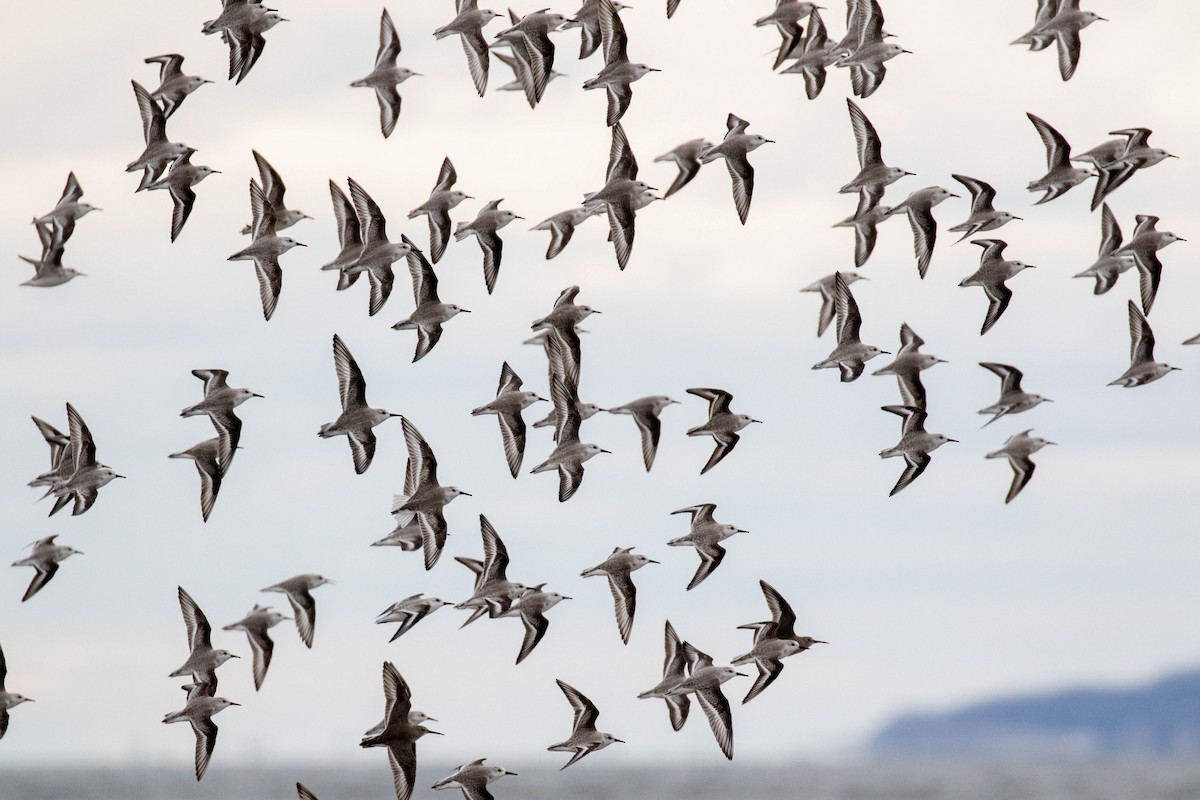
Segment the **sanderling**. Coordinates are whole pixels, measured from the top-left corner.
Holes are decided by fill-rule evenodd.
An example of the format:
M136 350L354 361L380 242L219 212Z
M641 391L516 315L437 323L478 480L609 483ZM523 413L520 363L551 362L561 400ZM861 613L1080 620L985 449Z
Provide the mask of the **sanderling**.
M761 421L744 414L733 414L729 408L733 395L725 390L708 388L688 388L688 393L709 401L709 418L707 422L688 430L685 435L692 436L707 435L712 436L715 442L714 450L699 474L703 475L723 459L736 445L740 438L737 432L751 423L761 423Z
M389 13L385 7L382 13L380 23L380 42L373 71L365 77L351 83L350 87L366 87L374 89L380 110L380 124L383 137L388 138L394 129L400 112L401 98L395 87L410 77L420 74L396 65L397 57L401 51L401 43Z
M435 597L424 597L422 593L417 593L393 604L383 611L376 620L376 624L399 623L399 626L388 642L394 641L409 630L428 615L444 606L453 604Z
M267 631L279 622L288 618L284 615L272 610L270 606L262 606L255 604L252 610L237 622L225 626L221 629L228 631L239 630L246 632L253 656L253 676L256 692L260 689L272 659L274 644Z
M730 706L719 686L736 676L747 677L731 667L718 667L714 665L712 657L697 649L688 642L684 642L683 647L691 674L666 691L666 697L679 697L693 693L706 716L718 745L727 759L733 759L733 730Z
M439 790L453 788L460 788L463 793L465 800L491 800L492 796L486 787L490 783L506 775L516 776L517 773L509 771L501 767L484 766L485 758L480 758L467 764L459 766L454 773L432 785L432 789Z
M197 781L201 780L207 768L215 746L218 728L212 720L213 716L228 707L241 705L222 697L216 697L206 694L198 693L190 696L182 710L166 714L162 723L168 724L186 720L190 723L196 739L195 750L195 773Z
M583 694L560 679L555 680L573 709L573 728L571 736L567 740L547 747L548 751L574 752L572 756L560 770L565 769L590 753L602 749L615 742L624 742L610 734L599 731L594 727L599 715L597 707Z
M421 725L410 722L409 715L411 710L411 689L391 662L384 662L382 671L385 702L385 714L382 729L377 733L361 740L360 747L387 747L397 800L409 800L413 792L416 769L415 742L425 734L438 732L430 730Z
M189 657L182 666L170 673L168 677L177 677L191 674L197 683L208 683L214 691L217 684L216 669L230 659L239 657L225 650L213 648L211 642L211 626L205 615L188 592L179 586L176 591L186 629L190 651Z
M1009 365L992 362L982 362L978 364L996 375L1002 380L1000 397L996 403L978 411L982 414L994 415L980 427L985 427L1005 415L1024 412L1043 402L1052 402L1049 398L1023 391L1020 385L1024 374L1018 369Z
M543 9L526 14L518 19L514 19L511 27L495 36L499 39L508 39L518 57L524 54L530 67L528 75L531 85L527 90L532 106L541 100L553 69L553 63L555 48L549 37L549 33L556 31L569 20L566 16ZM524 53L519 53L514 40L519 38L524 43Z
M1155 339L1147 320L1131 299L1128 303L1129 326L1131 339L1130 366L1122 376L1108 384L1130 388L1144 385L1154 381L1180 368L1155 361L1154 356Z
M187 145L168 141L165 132L165 117L162 109L143 86L136 81L131 81L141 116L145 148L140 156L125 167L126 172L142 170L143 174L136 191L142 191L161 176L171 162L189 149Z
M1006 505L1016 497L1030 480L1036 467L1030 456L1046 446L1057 444L1042 438L1030 436L1032 429L1027 429L1008 438L999 450L989 453L984 457L989 459L1003 457L1007 458L1014 474L1005 501Z
M418 330L418 339L413 358L413 364L429 353L440 339L444 323L458 314L470 311L456 305L441 303L437 290L438 281L431 265L424 255L407 237L402 235L402 244L408 248L406 256L412 282L416 307L410 315L392 326L395 330Z
M254 13L239 18L221 27L221 38L230 49L230 66L228 79L233 80L236 74L235 84L239 84L246 77L261 55L265 47L264 33L272 28L280 22L289 21L273 11L264 10L265 13Z
M556 214L535 225L531 230L550 230L551 238L546 254L546 260L554 258L562 252L571 240L576 227L591 217L607 212L607 205L598 203L593 205L585 205Z
M227 383L228 371L219 369L192 369L192 375L204 382L204 398L201 402L184 409L179 416L186 417L201 414L208 415L218 434L219 445L218 456L222 475L228 471L235 451L238 447L243 422L233 413L233 409L253 397L264 397L248 389L229 387Z
M638 165L622 125L617 123L612 126L612 136L604 186L598 191L584 195L584 208L601 204L607 211L610 226L609 239L613 244L619 269L624 270L630 257L635 233L635 212L646 204L642 199L648 192L653 192L654 188L637 179Z
M964 232L956 243L982 232L996 229L1013 220L1022 219L1010 213L994 210L995 189L989 184L981 180L958 174L952 174L952 178L965 186L973 197L970 214L966 221L947 229L952 232Z
M358 279L360 273L347 273L347 268L355 263L363 248L360 223L354 205L331 178L329 185L339 240L340 252L334 260L322 266L320 270L337 270L339 274L337 287L339 291L346 289Z
M598 16L605 64L597 76L584 82L583 86L585 90L603 87L607 93L607 104L606 125L611 127L618 123L628 108L632 95L630 84L651 72L661 71L643 64L630 62L627 52L628 38L621 20L611 0L599 0Z
M817 336L821 337L836 316L835 305L835 287L836 273L832 273L798 291L805 292L815 292L820 294L822 302L819 314ZM854 272L841 273L846 284L848 285L858 280L868 280Z
M848 288L848 282L842 272L836 272L834 276L834 302L837 314L837 345L827 358L813 365L812 369L839 368L841 382L852 382L860 377L865 367L865 362L881 354L890 354L874 346L863 344L860 338L862 318L855 299Z
M665 396L647 396L622 405L608 408L607 413L632 416L641 434L643 460L647 473L652 468L661 434L661 422L658 416L668 405L680 402Z
M832 227L852 227L855 231L855 266L861 268L869 258L876 245L878 224L891 216L892 207L878 204L873 201L871 187L863 187L859 192L859 200L855 214L833 225ZM832 275L827 277L832 281Z
M71 441L69 436L60 431L52 425L36 417L31 417L50 449L50 456L51 470L41 474L27 484L31 487L49 485L59 478L67 477L66 473L70 468Z
M52 225L55 240L64 244L72 235L76 221L88 213L102 209L79 201L83 194L83 190L74 173L70 172L59 200L51 211L33 220L34 226Z
M896 445L880 452L880 458L902 456L906 463L905 468L888 496L894 495L906 487L925 471L931 460L930 453L945 443L959 441L940 434L929 434L925 429L926 411L912 406L891 405L880 407L884 410L903 417L902 437Z
M754 630L753 649L733 659L730 663L735 666L754 663L758 670L758 675L751 688L742 700L743 705L755 698L776 679L783 669L782 659L802 651L801 646L793 640L777 638L771 633L775 624L767 622L738 626Z
M1107 160L1096 157L1091 160L1099 172L1091 206L1093 211L1102 204L1105 198L1133 176L1138 170L1150 167L1168 158L1179 158L1164 149L1150 147L1148 141L1152 131L1145 128L1133 128L1109 132L1112 135L1126 136L1125 140L1115 140L1118 147ZM1100 147L1078 157L1073 160L1082 160Z
M1095 278L1094 294L1098 295L1106 293L1114 285L1120 274L1137 265L1137 260L1132 253L1119 254L1123 241L1122 232L1113 213L1108 205L1104 202L1101 217L1101 229L1102 237L1096 261L1086 270L1075 275L1076 278Z
M299 210L287 208L284 198L286 191L286 186L277 170L258 152L251 150L259 173L262 190L274 214L275 231L279 231L291 227L301 220L313 218ZM253 224L244 226L241 232L245 236L253 233Z
M257 182L251 179L249 183L252 215L252 244L227 258L231 261L248 260L254 261L264 318L269 321L275 312L282 286L283 274L278 260L280 255L295 247L305 245L289 237L278 237L274 209Z
M837 67L850 68L852 90L856 96L864 99L872 95L880 86L886 75L884 62L902 53L912 53L898 45L884 42L887 35L883 30L884 19L878 0L862 0L850 7L850 22L846 36L837 48L846 55L836 62ZM856 12L858 16L856 27L853 20Z
M171 225L171 242L175 241L191 213L196 197L192 187L210 175L221 172L206 166L191 165L190 157L196 150L189 148L176 159L166 175L147 186L147 190L166 189L170 192L173 203L173 209Z
M369 546L398 546L403 551L408 552L421 549L423 542L423 538L419 521L414 518L405 524L397 524L392 532L383 538L374 542Z
M505 617L519 617L526 631L515 663L520 664L540 642L547 630L549 622L544 613L563 600L574 599L557 593L544 591L545 582L528 588L507 610L501 610L501 604L494 600L489 600L489 607L496 618Z
M295 615L294 619L299 635L307 647L311 648L315 628L316 612L315 601L310 592L321 585L334 583L333 581L317 574L302 574L259 590L265 592L277 592L286 594Z
M770 634L776 638L793 641L800 645L802 650L806 650L816 643L828 643L822 640L817 640L809 636L798 636L795 632L796 615L787 600L771 585L765 581L760 579L759 584L772 618L770 623L774 626ZM753 627L766 623L752 623ZM750 626L740 626L745 628Z
M1063 81L1069 81L1076 70L1080 54L1080 31L1095 21L1106 20L1095 12L1079 10L1079 0L1039 0L1034 28L1010 44L1029 44L1031 50L1042 50L1052 41L1057 43L1059 71Z
M92 506L98 497L99 489L117 478L125 478L96 460L96 446L90 430L79 413L71 404L67 402L66 407L69 425L71 449L69 457L69 470L64 470L61 477L53 481L44 497L55 495L55 503L49 515L53 515L73 500L72 516L83 514Z
M2 739L7 730L10 720L9 709L25 702L33 702L33 699L16 693L8 692L5 687L5 682L7 674L7 663L2 647L0 647L0 739Z
M913 192L902 202L887 212L889 216L903 211L907 214L914 237L914 248L919 276L925 278L936 242L937 223L932 214L932 208L948 198L958 196L941 187L928 187Z
M343 268L343 272L352 275L366 271L370 284L369 315L373 316L381 309L390 296L395 280L392 264L411 252L411 245L403 236L401 242L393 242L388 239L386 228L386 220L379 206L354 178L348 178L347 182L359 221L359 225L363 241L363 247L354 261Z
M900 330L901 347L895 359L889 364L873 372L875 376L890 374L896 375L901 397L901 404L925 409L926 405L926 393L920 378L920 372L938 363L947 363L942 359L920 352L920 347L926 342L906 324L902 323Z
M183 451L171 454L168 458L188 458L193 460L201 481L200 504L203 522L207 522L211 513L221 486L223 475L220 456L222 448L220 437L214 437L203 441Z
M36 572L22 598L22 602L27 601L41 590L55 575L59 567L59 563L74 554L83 554L82 552L68 546L54 544L57 534L44 538L30 544L31 554L25 558L14 562L12 566L32 566Z
M681 144L669 152L655 158L655 162L673 161L678 166L678 173L669 188L663 195L663 199L667 199L694 179L701 167L700 155L712 147L712 143L703 138L697 138Z
M749 652L734 659L731 664L738 665L755 662L758 670L758 676L742 702L748 702L756 697L776 679L783 668L781 659L809 649L815 643L828 643L808 636L797 636L794 629L796 617L791 607L778 591L761 579L759 583L772 615L772 621L749 623L738 628L754 630L753 647Z
M636 588L631 578L631 573L648 564L658 564L659 562L642 555L632 553L633 547L624 548L616 547L607 559L594 567L581 571L581 578L602 575L607 577L614 602L614 610L620 636L624 644L628 644L636 608Z
M668 546L681 546L686 545L694 547L700 558L700 564L686 588L690 591L706 579L721 563L727 551L718 543L736 534L749 532L733 525L717 523L712 517L717 505L707 503L676 510L671 514L689 513L691 517L691 526L688 534L668 541Z
M456 609L471 609L471 616L459 627L464 627L490 611L506 611L511 607L512 601L518 599L527 587L521 584L508 580L506 574L509 563L509 557L506 547L489 520L481 513L480 522L485 561L458 556L455 560L472 570L476 576L473 594L470 598L455 605Z
M438 560L448 535L447 526L443 511L445 506L460 495L472 496L456 487L439 485L437 474L437 461L428 443L408 418L401 418L408 455L408 460L405 473L404 494L393 496L392 513L398 523L406 523L414 518L419 521L422 531L425 569L430 570Z
M479 211L475 219L468 223L458 222L454 232L455 241L460 241L468 236L474 235L479 243L483 256L483 268L485 284L488 294L493 293L501 262L503 242L496 232L516 219L526 219L511 211L498 209L504 199L498 199L489 202Z
M725 159L731 177L733 198L740 221L744 226L748 216L754 185L754 170L747 157L748 153L767 143L775 143L762 135L745 133L750 123L730 113L727 118L727 131L722 142L707 149L700 154L701 163L708 163L719 157Z
M855 137L860 171L852 181L839 189L839 193L858 193L863 190L867 196L861 199L856 217L860 216L868 209L876 205L882 197L886 186L905 176L914 174L901 169L887 166L882 160L880 139L873 125L855 102L847 97L847 104Z
M164 118L168 118L173 114L188 95L203 85L213 82L197 76L184 75L182 71L183 56L178 54L166 54L143 59L146 64L156 63L160 64L160 86L150 95L155 100L161 102Z
M795 43L786 58L795 60L780 74L801 74L805 83L806 94L809 99L816 99L822 90L826 80L828 67L835 64L841 56L834 42L827 36L827 30L818 10L814 7L809 18L809 29L801 42Z
M1036 192L1043 191L1046 193L1034 205L1041 204L1056 198L1094 175L1090 170L1071 167L1071 147L1060 133L1043 120L1035 115L1027 112L1027 116L1037 131L1046 150L1047 172L1043 177L1029 183L1026 191Z
M1136 215L1137 226L1129 242L1115 251L1115 255L1130 255L1134 257L1139 274L1142 309L1145 314L1150 314L1162 277L1162 264L1157 255L1158 251L1175 242L1186 240L1173 233L1160 231L1155 228L1160 218L1150 215Z
M533 392L522 391L523 381L511 368L508 363L504 361L495 399L471 412L473 416L488 415L495 415L498 419L505 456L512 477L516 478L523 460L526 438L526 425L520 413L535 402L545 400Z
M52 224L40 224L36 226L42 248L41 255L37 260L23 256L18 257L35 268L34 277L19 285L45 288L61 285L76 277L87 275L62 264L65 246L64 241L56 235Z
M777 69L802 40L803 32L802 21L818 8L814 3L797 0L778 0L772 13L755 21L754 27L774 26L782 38L772 69Z
M457 173L448 156L443 161L439 171L437 182L427 201L408 213L408 218L412 219L420 215L425 215L428 222L430 238L430 253L433 264L438 263L444 253L451 234L449 211L466 199L473 199L471 195L452 189L457 180Z
M385 410L368 407L365 395L366 385L361 371L347 347L338 335L334 333L333 340L334 361L338 379L342 412L334 422L322 425L318 433L322 439L345 434L349 442L356 473L361 474L370 466L376 447L376 438L372 429L389 418L402 416Z
M489 49L482 33L482 28L492 20L503 15L491 10L478 8L478 0L456 0L456 16L451 22L435 30L432 34L438 39L455 34L460 36L468 64L469 71L480 98L484 95L488 79L489 59Z
M576 305L575 300L581 289L577 286L569 286L561 292L549 314L532 322L531 330L547 329L546 352L551 367L550 378L557 376L571 389L577 389L581 365L581 350L577 326L585 318L600 311L587 305Z
M682 643L668 619L665 623L665 654L662 680L653 688L639 694L638 699L661 698L666 702L670 721L674 730L679 731L685 723L690 709L690 700L686 694L678 696L671 696L666 693L681 682L687 675L688 664Z
M984 248L979 268L973 273L959 283L960 287L980 286L985 292L989 301L989 306L979 334L985 335L996 323L1007 308L1012 297L1012 292L1004 283L1024 270L1035 266L1020 261L1006 260L1001 256L1008 243L1001 240L985 239L971 242Z
M581 43L579 56L581 60L590 56L600 47L602 40L599 14L600 0L583 0L581 7L563 26L563 30L579 27L581 36ZM612 0L613 11L618 12L627 7L617 0ZM673 12L672 5L677 6L680 0L668 0L668 17Z
M611 452L594 444L582 443L579 437L580 415L577 407L578 395L574 388L566 384L556 375L551 378L551 400L554 406L556 417L555 438L556 446L547 458L530 472L534 474L556 469L559 474L559 487L558 498L561 503L569 500L577 491L583 478L585 462L597 454Z

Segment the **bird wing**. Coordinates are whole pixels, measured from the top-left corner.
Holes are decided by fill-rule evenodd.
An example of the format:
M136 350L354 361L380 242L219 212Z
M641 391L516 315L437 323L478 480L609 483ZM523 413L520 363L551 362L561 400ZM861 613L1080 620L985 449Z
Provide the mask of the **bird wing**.
M718 685L710 688L702 689L696 692L697 699L708 720L715 738L722 751L729 760L733 758L733 732L730 705Z
M283 274L276 256L265 256L254 260L264 318L269 321L274 314L281 291Z
M853 130L856 141L857 152L860 168L864 169L868 167L882 164L881 147L881 142L874 127L859 106L853 100L846 98Z
M594 728L599 715L598 710L592 701L576 689L561 680L556 678L556 682L570 704L574 713L573 728L575 733Z
M333 334L333 347L335 367L339 383L339 394L343 410L353 406L363 406L367 404L365 393L366 388L365 379L358 365L340 336Z
M294 611L296 626L300 636L308 648L312 647L316 614L315 600L307 590L301 590L286 593Z
M734 432L725 432L712 435L715 441L715 447L700 474L703 475L723 459L736 445L740 438L738 434Z

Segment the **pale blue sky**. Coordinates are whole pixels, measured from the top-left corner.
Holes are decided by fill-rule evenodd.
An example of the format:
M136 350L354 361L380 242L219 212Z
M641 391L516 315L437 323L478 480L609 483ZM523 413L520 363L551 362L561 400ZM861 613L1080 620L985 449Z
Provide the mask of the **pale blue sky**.
M863 108L880 132L886 161L918 174L890 187L885 203L935 183L964 194L952 171L992 182L1000 206L1027 219L1000 230L1012 256L1040 267L1013 280L1014 302L994 330L979 338L986 298L956 285L977 266L978 250L942 234L926 281L918 281L906 222L887 222L856 290L865 340L890 351L905 320L949 363L926 373L931 429L953 437L913 487L887 498L902 464L876 455L899 439L899 420L877 409L898 399L891 377L839 385L835 372L809 370L834 344L814 337L818 299L796 290L836 269L852 269L852 232L829 226L853 211L855 198L834 193L857 172L844 73L833 70L819 100L805 100L801 79L769 72L775 33L750 26L771 5L686 0L670 24L652 0L625 14L631 57L663 69L638 83L624 124L648 182L665 189L675 168L651 160L692 137L720 138L731 110L778 143L752 153L758 181L748 226L738 225L724 166L710 165L680 195L642 211L630 267L618 273L601 220L587 223L561 257L545 262L546 234L524 230L602 185L609 138L602 94L579 89L600 61L577 62L577 33L557 35L559 79L533 113L517 93L473 94L460 44L429 35L451 17L451 2L390 2L404 47L400 63L428 76L407 81L397 132L382 140L373 93L347 87L373 64L380 4L289 1L260 61L240 87L223 80L227 50L198 29L218 4L193 1L151 14L145 4L63 3L49 22L42 7L14 8L7 27L22 33L0 57L11 79L0 91L10 124L0 130L0 247L13 267L1 296L0 495L8 560L24 557L24 543L53 533L83 551L30 603L18 602L32 571L0 571L0 641L9 659L9 687L38 701L14 710L0 763L169 763L190 774L191 732L158 721L184 699L170 673L188 655L174 587L184 585L217 627L239 619L254 603L283 600L257 590L299 572L322 572L338 584L317 590L318 622L311 652L284 622L263 692L254 693L244 635L217 633L215 642L245 657L222 670L221 694L245 705L224 712L213 770L231 762L325 760L384 770L382 754L359 751L357 736L381 716L380 662L392 659L446 736L421 746L439 764L488 755L514 770L559 764L544 747L565 737L571 717L553 679L568 681L598 703L603 728L626 740L576 770L624 760L721 759L701 714L671 735L662 702L635 699L660 678L663 620L722 662L750 647L738 625L765 617L757 580L771 581L796 607L803 630L832 643L790 660L766 696L734 711L738 760L847 756L893 712L1078 681L1131 683L1195 662L1197 397L1200 351L1178 343L1200 331L1193 243L1171 246L1152 322L1162 359L1184 370L1136 391L1105 386L1129 365L1125 302L1137 292L1132 272L1103 298L1070 276L1091 264L1099 241L1099 215L1087 212L1091 183L1036 209L1024 185L1044 173L1044 151L1024 112L1044 116L1081 152L1130 125L1154 128L1153 142L1183 156L1138 175L1110 199L1127 237L1139 212L1161 216L1161 228L1198 239L1196 130L1200 109L1186 72L1200 13L1190 2L1097 1L1076 77L1063 85L1053 56L1007 45L1031 25L1034 3L887 0L887 27L907 49ZM529 219L504 228L505 255L495 295L485 295L476 243L452 243L438 268L442 298L475 311L451 322L433 354L413 366L414 334L389 329L413 307L403 275L382 314L368 319L365 287L338 294L320 266L338 252L326 181L353 176L379 201L393 232L427 242L425 223L404 216L426 198L446 154L472 196L452 216L466 221L491 198ZM585 438L613 451L590 462L580 494L560 506L553 476L508 477L495 422L468 414L491 397L504 359L537 391L545 391L542 351L519 344L565 285L605 314L588 321L581 394L602 407L661 392L684 402L666 409L658 461L647 476L632 421L602 414L584 425ZM339 410L329 340L339 332L363 367L372 403L411 417L439 456L442 480L472 492L448 508L451 537L440 565L426 574L417 556L366 546L390 530L389 502L402 483L405 450L398 420L383 425L372 469L355 477L346 444L313 435ZM569 594L535 654L514 668L522 626L508 619L456 630L463 613L443 609L393 645L373 615L417 590L458 601L470 594L469 574L451 557L480 554L477 514L487 514L509 546L512 577ZM167 125L171 138L199 148L194 161L223 171L198 186L196 210L173 246L166 193L132 193L138 178L121 170L142 148L130 78L154 89L157 73L144 56L183 52L186 71L219 81L191 96ZM64 401L75 404L93 430L101 459L130 477L107 488L88 515L50 519L25 482L46 467L31 413L65 428ZM255 148L285 176L290 204L315 216L292 230L308 247L284 255L285 286L274 320L263 323L251 265L224 260L243 245ZM195 469L165 457L211 435L206 421L177 416L202 390L188 370L213 366L267 397L242 406L243 445L207 526L200 523ZM53 290L17 288L37 241L28 218L51 207L72 168L99 212L79 222L65 262L90 275ZM699 502L719 503L718 518L745 528L714 577L685 594L697 557L664 543L687 529L670 511ZM712 444L682 435L706 417L687 386L728 388L736 410L763 420L711 474L698 476ZM621 545L664 562L636 573L640 603L630 645L620 645L605 582L577 576ZM1061 444L1038 454L1038 474L1011 507L1003 505L1010 469L983 456L1026 427ZM1026 388L1057 401L979 431L1000 383L976 361L1012 362L1026 372ZM942 231L967 217L967 200L949 200L935 210ZM530 431L526 471L550 451L547 431ZM833 36L843 27L838 8L826 14ZM735 705L750 684L727 686ZM510 78L494 63L491 87Z

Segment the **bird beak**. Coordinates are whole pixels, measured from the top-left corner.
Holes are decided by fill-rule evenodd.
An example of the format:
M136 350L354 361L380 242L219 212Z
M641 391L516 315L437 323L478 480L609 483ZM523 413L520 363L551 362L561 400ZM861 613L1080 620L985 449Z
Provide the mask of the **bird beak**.
M904 170L903 174L907 176L914 176L917 174L915 173L909 172Z
M426 722L427 721L439 722L438 721L438 720L434 718L427 718Z
M522 216L518 215L514 215L514 218L517 219L525 220L527 219Z
M1022 220L1025 219L1014 215L1013 219L1024 221Z
M1047 441L1044 443L1047 445L1057 445L1057 442Z
M953 438L948 438L947 441L949 442L960 443L959 440L951 439Z
M573 597L565 596L564 595L562 599L566 600L570 600L574 599Z
M614 737L614 742L622 743L626 743L625 740L622 740Z
M389 418L394 417L402 417L402 415L400 414L393 413L389 413Z
M881 354L893 354L889 351L880 351Z
M505 770L504 774L506 775L517 776L517 773Z
M954 193L948 193L948 196L951 197L960 198L960 196Z
M741 533L749 533L750 531L743 529L736 529L736 532Z
M778 143L774 140L766 139L764 143Z
M474 196L466 195L465 194L464 199L476 199Z
M648 559L648 561L647 563L659 564L662 563L652 559Z
M471 310L463 308L464 309L460 309L460 312L465 313L471 313Z
M114 475L115 478L126 478L126 476L118 474Z
M1181 237L1177 237L1177 240L1180 241L1189 241L1186 239Z
M240 656L234 654L230 654L232 658L240 658Z
M757 423L761 424L762 422L761 420L753 419L751 419L752 424L753 423Z
M748 675L743 673L738 672L734 674L738 675L736 676L749 677Z
M296 245L298 246L302 246L307 247L307 245L306 244L297 242Z
M946 360L939 358L935 360L935 363L951 363Z
M602 448L601 447L600 452L605 453L612 454L610 453L612 452Z
M421 73L412 72L411 75L412 76L418 76L422 77L425 76Z
M656 68L647 68L649 72L650 71L661 71L660 69Z
M331 579L325 579L325 583L332 585L334 585L335 581Z
M813 643L828 643L827 641L821 640L813 640Z
M912 54L913 51L912 51L905 49L902 48L899 52Z
M474 496L469 493L465 492L460 492L461 495L466 496Z
M251 393L252 398L253 397L263 398L265 399L263 395L256 393Z

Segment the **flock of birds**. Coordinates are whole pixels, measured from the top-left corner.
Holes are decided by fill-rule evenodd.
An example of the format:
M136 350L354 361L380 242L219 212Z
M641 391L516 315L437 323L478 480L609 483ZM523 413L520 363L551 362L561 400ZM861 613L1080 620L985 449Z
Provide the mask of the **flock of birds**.
M522 16L510 12L510 26L487 38L483 29L502 14L457 0L454 18L432 34L460 37L474 88L484 95L492 55L513 69L515 80L501 89L523 92L531 108L543 101L546 84L556 78L554 32L579 28L582 59L599 50L605 64L584 89L605 89L611 148L603 186L585 194L582 203L533 226L551 234L547 260L563 252L577 227L593 216L606 215L617 264L623 271L631 258L637 212L684 189L705 163L725 159L739 221L747 223L755 180L748 154L773 140L746 131L750 123L730 113L721 142L695 138L654 160L676 163L679 174L663 195L638 178L638 164L620 120L632 102L631 84L658 69L631 61L619 1L589 0L571 17L545 9ZM453 222L451 212L471 196L455 188L459 175L447 156L427 201L406 214L428 220L428 255L407 235L389 239L384 212L358 181L328 182L340 246L336 257L320 269L337 273L337 290L349 290L365 272L369 285L368 315L378 315L392 294L395 264L404 260L411 276L415 308L392 328L417 331L414 363L432 353L450 319L469 310L440 300L435 267L451 243L474 235L481 250L485 287L491 295L499 276L503 247L498 231L521 217L491 199L470 222ZM1148 317L1162 280L1160 250L1182 238L1156 228L1158 218L1140 214L1128 243L1106 199L1136 174L1175 155L1149 145L1150 130L1130 127L1077 157L1055 127L1031 113L1029 119L1047 150L1047 172L1028 186L1044 203L1095 177L1092 209L1102 209L1099 258L1077 277L1094 279L1096 295L1111 290L1122 273L1136 268L1140 278L1140 307L1130 300L1131 365L1113 384L1134 388L1158 379L1177 368L1156 361ZM581 423L600 411L632 417L640 433L644 468L651 471L661 436L660 413L678 400L654 394L606 410L580 401L581 322L600 311L576 302L581 288L570 285L531 328L547 359L548 399L531 391L508 363L503 363L495 396L471 414L497 417L506 464L514 479L522 469L526 444L525 409L548 400L551 413L533 427L553 427L554 447L531 473L557 472L559 502L569 501L581 487L586 461L609 450L581 440ZM440 483L433 448L409 418L368 404L364 374L340 335L331 337L341 413L317 432L321 438L346 436L357 475L369 469L377 446L375 427L400 417L408 459L403 490L392 502L396 530L374 544L421 552L427 571L437 564L448 534L444 507L465 491ZM722 667L666 625L662 682L637 696L664 700L673 730L683 728L693 697L701 707L723 755L733 758L732 710L720 687L752 663L758 674L742 702L753 700L776 680L786 659L822 641L795 633L796 616L783 596L765 581L760 584L772 619L740 626L754 632L752 648ZM869 98L884 82L885 62L908 50L887 42L879 0L847 0L846 36L834 42L813 3L779 0L772 13L753 22L781 34L773 68L802 76L810 100L822 92L828 67L848 68L854 95ZM418 593L389 606L375 622L398 625L392 641L445 605L470 612L464 626L484 617L519 619L525 629L515 663L526 660L549 630L548 611L570 597L508 578L508 551L492 524L480 514L483 559L456 557L474 576L472 595L457 604ZM883 161L881 137L858 103L846 99L861 172L837 191L859 197L855 213L836 225L854 229L854 266L861 269L873 253L878 225L902 212L911 224L918 275L926 277L938 238L934 207L957 195L938 185L920 189L893 206L882 205L888 185L913 174ZM145 59L160 66L160 86L152 92L133 80L146 149L125 169L143 173L136 191L166 189L173 199L170 240L179 238L197 200L195 186L217 170L191 163L197 149L167 139L166 125L188 96L211 81L182 72L183 56L170 54ZM281 255L303 243L280 233L310 216L286 205L284 180L261 153L253 151L259 178L250 180L249 243L228 258L254 262L263 316L270 321L282 291ZM189 722L195 734L195 777L202 778L216 743L215 714L236 703L217 695L217 668L236 655L212 646L210 623L194 599L178 587L190 654L171 676L188 678L184 708L166 715L163 723ZM926 342L905 323L893 361L872 374L896 376L901 402L882 409L901 417L901 439L879 456L903 458L905 466L890 494L908 487L931 464L931 452L956 439L927 431L926 395L920 373L944 360L920 351ZM54 500L51 516L70 504L74 516L91 510L102 488L122 475L98 460L96 443L80 412L66 403L67 433L33 416L50 450L50 468L29 482ZM207 522L238 447L242 423L234 409L260 393L229 386L225 369L197 369L204 396L180 416L208 416L215 435L169 457L192 460L200 477L200 515ZM968 219L948 229L982 248L979 269L959 285L982 288L989 300L980 335L997 325L1013 296L1006 283L1032 265L1003 257L1007 244L991 233L1021 217L994 208L996 190L978 177L952 175L972 197ZM360 746L387 749L397 800L409 800L415 784L417 739L432 732L422 724L434 719L412 707L412 690L392 663L383 663L384 720L364 735ZM861 342L862 315L849 287L864 276L840 270L801 290L821 294L817 336L836 321L836 346L814 369L837 368L842 382L856 381L882 349ZM63 251L79 219L93 210L73 172L56 207L33 220L42 249L28 286L57 287L82 274L63 264ZM285 19L259 2L224 0L220 15L202 26L229 45L229 79L243 81L264 51L266 32ZM1077 0L1039 0L1034 28L1015 41L1037 51L1056 44L1063 81L1074 75L1080 52L1079 31L1102 17L1079 9ZM394 134L400 118L399 84L421 74L397 65L402 42L385 8L374 70L350 85L376 91L383 137ZM715 468L737 446L741 431L759 420L731 410L731 392L698 386L686 391L708 404L708 419L686 431L688 436L712 436L715 446L700 474ZM628 643L637 605L632 573L657 561L617 546L605 560L580 574L608 579L619 636ZM727 554L720 542L744 530L715 520L713 503L673 511L691 516L690 531L666 544L693 547L701 559L688 591L711 575ZM621 739L597 729L598 709L580 690L557 681L574 714L570 736L547 749L572 753L564 767ZM256 691L263 685L274 649L268 630L288 617L258 603L243 619L223 627L248 636ZM262 589L287 595L300 639L312 648L316 617L313 589L333 581L304 573ZM1022 371L1009 364L982 362L1002 383L998 401L980 411L990 423L1050 400L1022 389ZM1014 434L986 458L1006 458L1014 472L1005 503L1016 498L1034 474L1033 454L1052 443L1029 430ZM57 534L34 542L29 556L13 564L36 569L23 602L44 588L75 549L56 544ZM432 787L461 789L468 800L489 800L488 784L512 773L478 758ZM9 709L30 699L4 689L7 666L0 650L0 737L8 727ZM681 0L668 0L667 16L677 13Z

